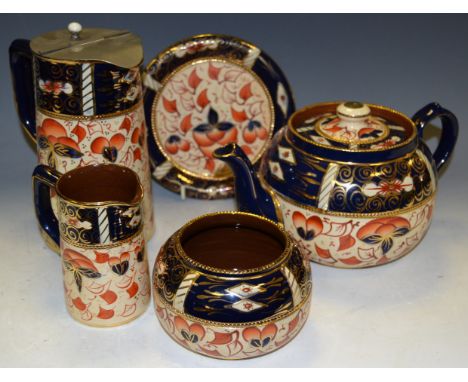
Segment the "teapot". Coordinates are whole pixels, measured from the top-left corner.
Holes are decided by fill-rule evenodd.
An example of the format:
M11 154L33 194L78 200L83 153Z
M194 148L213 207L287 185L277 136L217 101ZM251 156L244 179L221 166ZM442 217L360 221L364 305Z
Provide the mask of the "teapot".
M235 175L236 196L239 209L261 215L281 223L292 236L305 256L317 263L340 268L359 268L375 266L393 261L407 254L422 240L431 222L436 196L438 175L453 151L458 135L458 121L454 114L435 103L428 104L416 113L412 119L401 113L385 106L355 102L331 102L311 105L295 112L284 127L275 135L269 148L265 153L257 175L240 147L230 144L216 150L215 157L229 164ZM423 132L428 123L435 118L440 118L442 125L441 137L434 154L423 141Z
M143 59L143 50L139 37L127 31L93 28L83 28L75 22L69 24L68 28L46 33L29 40L19 39L12 42L9 51L17 111L27 134L37 145L38 162L63 173L78 167L103 163L118 164L128 167L137 173L144 189L143 206L145 237L149 238L153 231L151 180L146 134L140 66ZM41 231L47 242L53 249L58 250L53 240ZM52 203L57 216L56 201L54 195Z

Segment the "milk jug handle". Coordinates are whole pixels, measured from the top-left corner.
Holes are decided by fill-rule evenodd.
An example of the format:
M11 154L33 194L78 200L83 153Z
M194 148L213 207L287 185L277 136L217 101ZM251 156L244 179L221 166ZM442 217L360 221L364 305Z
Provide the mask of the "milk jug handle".
M29 40L21 39L17 39L12 42L9 49L10 68L12 75L14 94L17 110L21 123L30 137L34 140L36 139L35 104L33 65L33 56Z
M32 177L33 179L34 205L38 222L45 233L58 247L60 244L60 237L58 220L55 216L51 203L51 189L55 189L56 184L61 175L61 174L49 166L43 165L38 165L34 170Z

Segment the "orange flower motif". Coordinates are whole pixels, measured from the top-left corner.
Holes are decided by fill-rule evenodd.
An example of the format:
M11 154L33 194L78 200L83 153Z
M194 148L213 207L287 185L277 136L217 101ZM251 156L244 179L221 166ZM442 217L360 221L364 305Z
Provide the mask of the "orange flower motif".
M73 250L69 249L65 249L63 252L62 258L65 269L73 273L78 290L81 292L82 286L82 277L91 278L97 278L102 277L98 270L94 265L92 261L85 256Z
M267 325L261 330L256 327L250 327L245 329L242 334L243 338L251 345L258 348L262 348L266 346L272 342L275 337L277 333L277 326L273 323Z
M205 334L205 330L200 324L194 323L190 325L182 318L179 316L175 316L174 323L176 328L185 340L189 341L191 343L197 343L202 340Z
M392 247L394 238L400 237L408 233L410 229L410 224L407 219L400 217L386 217L372 220L359 229L356 236L362 241L369 244L380 244L382 250L385 255Z
M250 120L245 128L244 128L243 132L243 136L244 140L248 143L254 143L257 138L263 140L265 140L268 136L268 130L263 126L262 126L260 122L255 120Z
M115 162L118 155L118 151L123 147L125 143L125 139L124 135L118 133L112 136L110 140L102 136L95 139L91 144L91 151L94 153L103 155L107 159L111 162Z
M172 135L166 140L165 145L165 147L167 151L171 154L176 154L180 150L186 152L190 149L190 144L187 140L183 139L176 135Z
M112 271L117 274L120 275L124 275L127 271L129 268L129 262L130 256L129 252L124 252L119 256L121 257L110 257L108 261L109 266L111 266Z
M49 165L55 168L55 163L54 154L72 158L80 158L83 154L81 153L77 142L71 138L67 136L67 131L60 123L50 118L45 118L38 130L38 145L40 149L51 149L51 157L49 157Z
M297 234L303 239L308 241L313 239L321 233L323 229L323 224L319 216L312 216L306 219L304 215L300 211L295 211L292 216L293 223L296 229Z
M208 115L208 123L204 123L200 124L193 129L193 138L207 159L205 168L211 172L214 171L215 166L212 154L215 149L226 144L237 141L237 130L233 123L225 121L219 121L219 117L217 112L214 109L210 108Z
M131 137L131 141L133 144L137 143L141 146L143 147L145 138L145 127L143 123L142 124L140 127L135 128L133 132Z

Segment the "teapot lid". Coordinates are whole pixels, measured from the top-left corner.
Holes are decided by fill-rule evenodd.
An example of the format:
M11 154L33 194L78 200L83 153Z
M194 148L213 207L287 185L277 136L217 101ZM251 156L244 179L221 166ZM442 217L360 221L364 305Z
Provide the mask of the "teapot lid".
M108 63L124 68L132 68L139 65L143 59L143 50L140 38L126 30L119 30L96 28L83 28L78 22L73 22L68 25L68 28L54 31L43 34L32 39L30 44L32 51L36 54L46 58L59 60L78 61L100 61Z
M406 145L415 139L416 133L416 128L413 122L406 116L392 109L378 105L365 104L360 102L350 101L341 103L336 102L312 105L297 112L291 117L290 126L296 136L310 143L329 149L354 152L369 152L389 150Z

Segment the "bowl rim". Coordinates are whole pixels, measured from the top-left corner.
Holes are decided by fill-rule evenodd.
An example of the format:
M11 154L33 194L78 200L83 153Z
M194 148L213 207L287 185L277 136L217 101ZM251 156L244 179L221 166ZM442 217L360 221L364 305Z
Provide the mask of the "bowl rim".
M225 278L248 275L252 275L272 271L287 261L292 253L294 245L290 236L281 225L268 218L248 212L238 211L220 211L201 215L189 221L176 232L174 236L174 242L177 254L192 270L210 272L210 276L214 272L216 277ZM208 218L214 218L227 215L236 215L247 216L268 223L282 235L284 239L284 250L276 259L264 265L257 267L234 271L235 270L214 267L206 265L195 260L188 255L183 248L181 239L184 232L189 228L201 220Z

